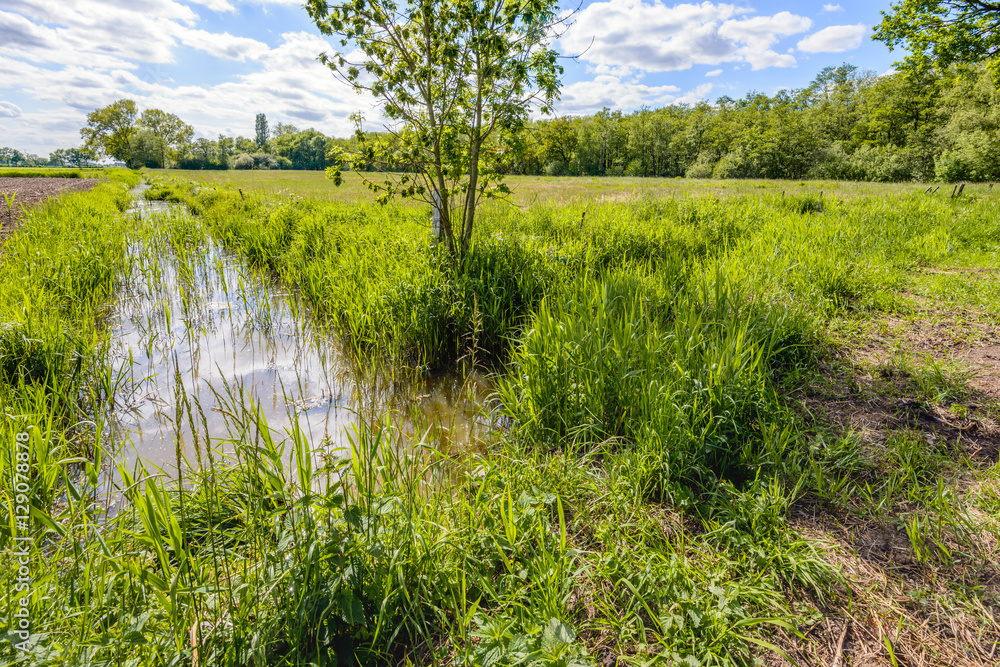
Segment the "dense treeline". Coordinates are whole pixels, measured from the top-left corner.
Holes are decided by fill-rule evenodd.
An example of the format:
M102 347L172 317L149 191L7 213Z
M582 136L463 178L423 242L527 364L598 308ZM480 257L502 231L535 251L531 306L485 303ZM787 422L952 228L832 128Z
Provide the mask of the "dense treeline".
M806 89L781 92L771 96L753 92L738 101L724 96L713 105L675 106L624 113L606 109L592 116L559 118L534 122L507 166L515 174L745 178L822 178L877 181L933 180L1000 180L1000 96L995 78L985 67L956 69L943 73L904 71L882 76L847 65L824 69Z
M767 95L753 91L740 100L722 97L713 104L675 105L626 113L606 109L591 116L568 116L531 122L525 132L492 147L500 170L513 174L719 178L820 178L873 181L941 180L1000 181L1000 86L987 66L954 67L944 72L911 69L880 76L848 64L825 68L807 88ZM258 114L254 137L194 138L194 130L176 116L154 109L139 113L132 101L122 100L89 114L84 148L53 151L48 160L0 148L0 164L18 165L85 166L100 154L136 167L199 169L318 169L358 163L347 158L360 152L357 138L332 138L315 129L300 130L284 123L269 129L265 115ZM368 136L392 142L391 135L374 133Z
M181 147L173 163L168 165L186 169L288 169L311 170L324 169L327 165L327 154L334 146L345 143L327 136L314 129L300 130L290 125L279 124L275 129L275 136L259 142L245 137L229 137L220 135L217 140L199 139L191 145Z
M93 153L86 149L73 148L69 149L58 149L51 152L47 158L29 153L23 153L16 149L8 147L0 147L0 166L21 167L85 167L92 166L95 162L95 157Z

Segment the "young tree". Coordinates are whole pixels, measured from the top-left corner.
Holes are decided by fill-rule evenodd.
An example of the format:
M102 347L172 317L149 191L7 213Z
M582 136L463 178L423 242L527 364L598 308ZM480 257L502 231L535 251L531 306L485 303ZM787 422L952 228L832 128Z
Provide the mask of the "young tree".
M258 113L256 117L255 127L256 147L262 151L266 150L266 147L270 136L266 117L264 113Z
M134 159L132 148L133 139L136 132L137 108L134 100L122 99L87 115L87 126L81 129L80 133L88 148L100 153L128 163Z
M524 126L529 106L537 102L547 114L558 93L562 70L549 44L559 23L556 0L369 0L352 0L336 3L325 0L308 0L305 7L322 34L339 36L343 47L353 44L365 57L359 62L350 61L342 53L320 55L321 61L358 91L366 91L381 101L396 150L384 142L367 141L355 116L363 151L361 158L404 173L366 181L385 200L398 194L430 203L440 218L438 237L455 256L464 257L472 237L477 206L483 197L509 192L490 158L491 140L502 131L512 133ZM331 176L339 183L339 167L332 167Z

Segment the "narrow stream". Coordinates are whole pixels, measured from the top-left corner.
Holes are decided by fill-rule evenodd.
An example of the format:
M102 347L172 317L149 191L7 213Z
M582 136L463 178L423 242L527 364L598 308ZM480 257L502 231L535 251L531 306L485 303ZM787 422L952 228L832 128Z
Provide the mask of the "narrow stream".
M128 370L117 396L116 439L120 446L119 459L131 468L140 459L173 475L180 456L194 466L208 443L217 448L233 438L234 414L255 406L265 418L276 440L287 438L297 424L315 451L349 457L348 430L360 422L376 423L389 413L394 424L405 432L432 430L439 442L451 447L473 446L489 426L477 412L490 388L482 379L465 382L453 375L422 381L402 381L390 375L357 368L342 352L337 341L314 328L307 308L272 281L246 269L240 261L210 239L203 245L177 250L166 241L135 245L130 250L139 268L118 300L111 318L112 353ZM138 215L170 225L166 216L187 216L181 209L161 202L144 202L140 194Z

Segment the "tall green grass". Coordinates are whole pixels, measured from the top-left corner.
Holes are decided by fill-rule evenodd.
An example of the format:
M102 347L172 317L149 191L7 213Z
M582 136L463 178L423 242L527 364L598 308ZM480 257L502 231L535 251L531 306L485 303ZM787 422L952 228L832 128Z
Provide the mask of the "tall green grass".
M132 186L138 184L140 177L137 172L118 168L54 168L44 167L38 168L0 167L0 178L36 178L40 177L59 178L107 178L113 181L125 182Z
M0 177L14 178L25 177L75 178L79 178L83 177L83 172L79 169L39 168L16 168L2 167L0 170Z
M941 202L918 196L845 202L804 197L678 200L487 210L468 263L456 267L432 246L427 221L409 210L362 208L204 187L155 186L151 195L185 202L200 217L170 216L144 226L122 216L128 200L122 189L108 185L36 211L7 245L0 270L0 395L6 415L4 443L25 427L33 437L34 641L27 655L12 649L10 570L0 586L0 657L25 664L353 664L582 665L600 662L749 665L830 605L856 593L818 545L789 526L790 509L807 494L832 509L885 512L886 520L900 519L922 563L982 559L970 513L939 479L950 458L904 433L895 433L880 452L865 451L851 434L830 432L795 410L787 395L816 370L829 318L893 308L910 269L971 252L994 252L1000 239L992 202ZM431 429L404 436L389 417L359 423L346 456L331 456L297 430L276 434L247 395L234 388L221 398L228 436L208 442L204 407L178 395L178 414L205 443L200 465L176 461L184 477L174 482L152 469L118 467L114 512L92 495L111 466L101 415L119 377L103 346L101 314L131 266L126 246L194 253L212 235L248 264L299 291L315 316L337 331L359 360L429 369L467 362L492 369L497 393L485 410L498 426L485 448L439 449ZM11 446L0 459L5 516L11 517ZM13 524L0 529L0 550L10 553Z

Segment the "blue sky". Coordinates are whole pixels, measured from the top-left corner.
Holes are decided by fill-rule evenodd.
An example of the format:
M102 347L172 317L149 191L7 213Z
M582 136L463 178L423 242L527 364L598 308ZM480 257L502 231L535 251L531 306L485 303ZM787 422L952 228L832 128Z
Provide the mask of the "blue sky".
M80 145L79 132L89 111L124 97L135 99L141 109L158 108L176 114L194 127L198 135L214 138L219 134L253 136L255 113L264 112L272 125L281 122L344 137L352 131L349 115L358 110L376 122L379 115L375 103L352 92L315 60L319 53L336 49L319 35L298 0L0 0L0 144L45 156L54 149ZM778 1L674 3L655 0L596 0L585 3L556 47L576 59L567 59L559 114L591 113L605 106L624 110L675 103L711 102L724 95L739 98L753 90L769 93L806 86L823 67L847 62L883 74L902 56L871 40L872 28L888 5L851 0L794 3Z

